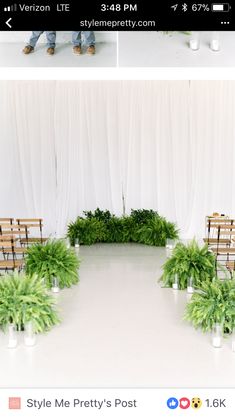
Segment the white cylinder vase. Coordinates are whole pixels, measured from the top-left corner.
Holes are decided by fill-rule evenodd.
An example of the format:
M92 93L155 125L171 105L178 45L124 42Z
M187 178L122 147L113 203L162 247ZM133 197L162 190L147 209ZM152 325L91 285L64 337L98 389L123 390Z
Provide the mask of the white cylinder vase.
M77 256L78 257L79 256L80 248L80 243L78 238L76 238L75 241L75 253Z
M52 284L52 289L51 289L53 293L58 293L60 291L59 284L59 279L57 277L53 277Z
M36 337L34 329L34 326L32 321L30 321L26 323L24 327L24 344L27 346L34 346L36 343Z
M220 37L219 32L212 32L212 36L210 42L210 49L215 52L220 51L221 47L220 42Z
M194 292L194 288L193 279L191 276L189 279L188 277L187 286L187 293L189 294L193 294Z
M8 335L8 343L7 347L10 348L16 348L18 343L17 338L17 333L16 328L14 324L9 324L8 327L8 331L7 329Z
M213 328L212 335L212 344L214 348L218 348L222 347L223 337L223 326L221 324L217 323L216 322Z
M199 33L197 32L192 32L192 33L189 43L190 49L194 51L198 51L200 48L200 42Z
M175 274L174 279L174 281L172 287L174 290L178 290L179 288L179 279L178 274Z

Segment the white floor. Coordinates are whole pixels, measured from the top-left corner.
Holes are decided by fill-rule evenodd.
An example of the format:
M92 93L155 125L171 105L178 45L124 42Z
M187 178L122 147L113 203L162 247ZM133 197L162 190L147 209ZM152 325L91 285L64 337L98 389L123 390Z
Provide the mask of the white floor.
M96 54L93 56L86 55L84 47L84 53L80 56L76 55L73 53L71 44L58 44L56 48L56 52L54 56L49 56L46 52L46 45L42 44L38 44L34 52L28 55L24 55L22 52L24 45L23 43L14 43L0 43L0 66L5 67L115 67L117 62L117 52L116 43L112 42L98 42L96 46Z
M220 67L235 66L235 54L234 50L235 38L235 32L220 32L221 48L220 52L213 52L209 47L212 32L200 32L200 42L201 48L197 51L192 51L189 46L190 35L186 35L182 33L176 32L169 34L164 34L161 32L119 32L119 65L127 67L179 67L198 67L202 66L211 67Z
M58 302L63 322L46 335L40 336L35 347L26 349L22 344L16 349L7 349L5 337L0 333L0 357L1 385L7 387L36 387L40 386L67 387L79 386L92 387L116 386L121 387L191 387L215 387L234 386L235 366L235 355L230 348L230 340L225 340L222 349L212 349L209 336L196 331L188 324L181 321L187 299L186 293L161 288L157 280L160 275L160 269L165 257L165 249L131 245L98 245L81 248L82 265L80 271L81 280L79 285L60 293Z

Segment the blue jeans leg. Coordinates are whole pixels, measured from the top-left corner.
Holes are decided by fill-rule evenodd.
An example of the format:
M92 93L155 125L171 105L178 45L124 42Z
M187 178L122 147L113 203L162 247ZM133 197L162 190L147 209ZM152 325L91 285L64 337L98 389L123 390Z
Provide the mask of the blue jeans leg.
M81 46L81 31L77 31L79 32L72 32L72 42L73 46Z
M56 42L56 32L54 31L46 31L47 44L48 48L55 48Z
M34 48L35 47L37 42L39 38L43 32L44 31L33 31L30 38L28 45L29 45Z
M94 45L95 45L95 36L94 31L83 31L84 41L85 45L89 47L89 46Z

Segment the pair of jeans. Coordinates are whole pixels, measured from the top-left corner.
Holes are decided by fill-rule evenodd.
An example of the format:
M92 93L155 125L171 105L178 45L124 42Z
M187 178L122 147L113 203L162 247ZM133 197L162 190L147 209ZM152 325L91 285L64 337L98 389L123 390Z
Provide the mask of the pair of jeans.
M48 48L55 48L56 36L56 31L46 31L47 44ZM43 33L45 31L33 31L29 41L29 45L34 48L39 38Z
M80 31L78 32L72 32L72 40L73 46L81 46L82 42L82 35L84 39L84 42L88 47L92 45L95 45L95 35L93 31Z

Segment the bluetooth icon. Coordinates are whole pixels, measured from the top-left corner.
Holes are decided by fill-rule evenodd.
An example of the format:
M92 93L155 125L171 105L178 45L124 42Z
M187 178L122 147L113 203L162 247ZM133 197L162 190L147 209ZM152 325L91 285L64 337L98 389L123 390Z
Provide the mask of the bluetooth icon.
M185 12L188 10L188 6L185 2L183 5L182 3L182 11Z

